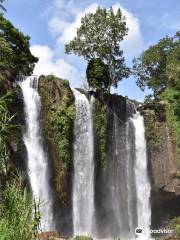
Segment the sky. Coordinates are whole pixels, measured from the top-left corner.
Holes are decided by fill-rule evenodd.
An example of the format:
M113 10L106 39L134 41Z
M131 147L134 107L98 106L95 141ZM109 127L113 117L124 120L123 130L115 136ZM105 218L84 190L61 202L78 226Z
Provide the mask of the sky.
M71 87L81 87L85 85L85 75L87 63L83 58L72 55L65 55L64 45L70 41L76 35L76 30L80 25L81 18L88 12L95 12L98 6L108 8L112 6L115 12L119 7L125 16L129 31L128 35L121 44L127 64L131 68L133 58L138 56L151 45L155 44L163 37L167 35L172 36L180 29L180 0L93 0L17 0L8 0L4 5L7 10L6 17L18 28L25 34L30 36L31 51L35 56L39 57L39 61L34 70L34 75L49 74L53 74L59 77L69 80ZM111 90L124 96L141 101L148 92L143 92L135 85L135 80L132 76L120 82L117 89Z

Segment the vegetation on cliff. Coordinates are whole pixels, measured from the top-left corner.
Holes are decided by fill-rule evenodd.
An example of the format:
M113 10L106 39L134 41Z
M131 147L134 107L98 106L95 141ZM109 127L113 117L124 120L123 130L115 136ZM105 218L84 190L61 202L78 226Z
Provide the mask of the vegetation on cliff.
M180 237L180 217L177 217L173 219L170 221L170 227L175 230L177 237Z
M166 116L169 129L170 129L171 133L172 140L177 147L178 155L179 157L178 162L180 165L180 90L179 90L175 88L168 88L161 94L160 98L167 102L166 112Z
M161 123L159 123L156 113L156 111L152 110L147 110L149 111L145 111L143 115L144 115L145 127L145 132L148 149L149 147L152 151L153 150L157 149L160 145L162 141L161 128L160 130Z
M109 85L110 75L108 67L108 65L102 62L103 61L99 58L95 59L93 59L89 61L86 72L87 79L89 86L95 89L107 89Z
M97 135L98 147L99 145L98 149L100 164L102 168L105 168L106 166L107 161L106 156L106 142L107 124L107 113L105 109L105 105L103 101L96 100L95 105L94 119L96 135Z
M73 121L75 116L75 112L74 99L68 81L57 78L52 75L45 77L40 79L40 95L42 96L43 116L43 127L44 135L50 146L55 169L55 187L59 197L61 203L66 205L67 199L67 178L71 172L72 166L72 152L73 130Z

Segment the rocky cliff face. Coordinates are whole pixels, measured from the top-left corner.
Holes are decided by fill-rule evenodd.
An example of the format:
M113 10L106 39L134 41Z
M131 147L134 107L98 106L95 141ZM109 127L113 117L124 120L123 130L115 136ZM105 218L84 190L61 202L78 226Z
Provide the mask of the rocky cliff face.
M51 76L41 76L39 79L39 92L41 97L42 107L42 123L43 133L45 141L45 150L46 148L49 156L49 163L51 167L51 188L55 191L52 191L53 196L54 200L54 214L57 228L61 234L66 236L71 236L72 232L72 185L73 163L73 157L72 153L73 145L73 122L75 114L74 97L69 85L68 81Z
M157 103L155 104L147 104L140 108L140 110L144 116L146 129L147 149L149 164L149 169L151 181L152 189L151 197L152 211L152 223L154 227L165 225L169 218L180 215L180 208L179 204L180 200L180 162L176 144L174 143L169 126L166 119L166 103Z

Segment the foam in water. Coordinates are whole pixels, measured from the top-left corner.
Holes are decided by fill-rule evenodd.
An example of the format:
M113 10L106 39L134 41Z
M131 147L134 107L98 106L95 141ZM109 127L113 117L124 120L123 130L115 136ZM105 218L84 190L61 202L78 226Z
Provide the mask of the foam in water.
M92 115L93 97L90 103L89 102L85 95L74 89L73 91L75 98L76 112L76 116L74 126L74 134L75 138L74 145L74 168L73 191L73 218L74 236L81 235L93 235L94 209L94 155L93 124Z
M37 79L32 77L28 77L21 82L19 84L22 90L24 101L24 106L26 118L26 131L23 137L27 149L28 159L27 163L28 167L28 174L31 188L34 196L36 200L40 201L41 223L41 227L42 231L54 230L54 226L52 212L52 201L50 193L50 187L48 181L49 181L48 168L48 162L46 154L43 149L40 125L40 120L39 120L41 108L41 102L40 97L37 91Z

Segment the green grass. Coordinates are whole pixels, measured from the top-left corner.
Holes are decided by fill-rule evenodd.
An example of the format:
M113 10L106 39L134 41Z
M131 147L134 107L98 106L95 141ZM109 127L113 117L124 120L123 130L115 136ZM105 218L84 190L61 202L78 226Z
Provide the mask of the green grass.
M0 240L33 240L38 239L37 235L40 221L39 204L32 202L32 197L31 195L24 186L24 179L21 174L17 176L13 175L10 180L7 181L3 192L3 200L0 206Z

